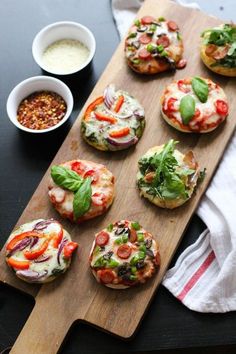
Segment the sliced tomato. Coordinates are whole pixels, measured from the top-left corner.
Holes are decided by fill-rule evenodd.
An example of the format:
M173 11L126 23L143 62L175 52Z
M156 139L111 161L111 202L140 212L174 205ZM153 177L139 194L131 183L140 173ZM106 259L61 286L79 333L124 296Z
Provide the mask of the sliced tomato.
M115 106L114 110L117 114L119 112L124 102L124 98L125 99L123 95L120 95L118 99Z
M115 124L117 121L117 119L111 116L104 115L103 113L97 112L95 111L94 113L97 120L101 121L105 121L111 123L111 124Z
M187 64L187 60L183 58L181 59L176 63L176 67L177 69L181 69L185 68Z
M73 241L69 242L65 245L63 249L64 257L67 259L71 258L73 252L77 249L78 245L76 242L71 242Z
M110 237L108 233L104 231L101 231L96 237L96 244L99 246L105 246L108 242Z
M152 40L151 36L146 35L148 34L144 34L139 37L139 41L143 44L147 44L151 42Z
M117 138L127 136L130 132L130 128L128 127L124 127L126 128L119 129L121 130L111 131L109 134L110 137Z
M92 184L96 183L97 182L99 178L98 174L95 170L91 169L89 170L88 170L84 173L83 177L86 178L90 177L92 180Z
M131 255L132 250L130 246L126 244L122 244L117 250L117 253L118 257L123 258L121 259L125 259L129 258L130 254Z
M191 91L190 87L187 86L184 80L178 80L177 84L180 91L185 92L183 93L187 93Z
M161 38L160 36L156 42L158 45L161 45L165 48L169 46L170 45L170 41L167 35L162 35Z
M177 24L175 23L177 22L172 21L168 21L167 24L169 30L172 31L177 31L179 28Z
M226 116L228 113L228 105L225 101L221 100L216 100L215 104L217 113L222 116Z
M197 110L196 108L195 113L193 118L198 118L201 114L200 110L198 108Z
M19 261L15 259L12 257L11 257L7 259L7 262L12 268L22 270L28 269L30 265L30 262L26 260L27 261Z
M144 48L142 49L138 52L138 54L139 58L143 60L149 60L151 57L151 53L149 52Z
M223 48L221 48L221 47L217 50L213 52L212 56L215 60L219 60L224 58L227 55L229 47L227 46Z
M145 16L141 18L141 22L143 25L147 25L152 23L154 20L155 22L155 18L151 16Z
M71 169L75 172L80 175L83 175L84 171L84 167L82 163L78 161L76 161L71 164Z
M177 99L173 97L171 97L168 101L167 103L168 111L173 112L177 111L178 110L174 107L176 100L177 102Z
M207 56L210 56L216 51L217 47L215 44L209 44L206 46L205 53Z
M85 120L88 120L90 117L91 112L95 110L96 107L104 102L104 99L101 95L101 97L99 97L88 106L85 112L84 117Z
M100 279L102 283L107 284L112 283L115 278L115 276L112 270L110 269L104 269L99 271L98 270L98 274Z
M37 258L43 254L46 250L48 247L49 241L47 238L43 243L41 247L35 250L31 251L26 250L24 253L25 258L27 258L29 260L33 260Z
M96 192L92 195L92 203L97 206L105 206L106 202L106 198L105 194Z
M39 233L35 231L28 231L17 235L7 244L6 249L10 251L14 248L17 243L25 238L30 237L44 237L44 235Z
M132 243L135 242L137 239L137 233L135 229L131 228L130 231L129 239L131 243L132 241Z

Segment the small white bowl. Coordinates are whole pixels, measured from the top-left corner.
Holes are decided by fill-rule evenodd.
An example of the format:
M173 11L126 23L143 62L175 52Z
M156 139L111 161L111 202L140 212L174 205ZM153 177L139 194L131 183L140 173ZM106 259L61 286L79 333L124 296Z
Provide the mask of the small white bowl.
M51 131L56 129L66 122L70 115L72 111L73 107L73 97L71 92L69 88L62 81L52 77L46 76L36 76L27 79L21 82L13 89L9 95L6 106L7 112L10 119L13 124L18 128L24 131L32 133L43 133ZM40 130L32 129L26 127L20 124L17 119L17 112L19 105L24 98L37 91L49 91L54 92L61 96L67 104L67 110L65 115L61 121L57 124L49 128Z
M66 21L62 21L51 24L43 28L36 36L33 41L32 48L32 52L34 59L39 66L44 70L52 74L57 75L69 75L74 74L84 69L92 60L94 56L96 48L96 44L95 39L91 31L86 27L78 23L74 22ZM57 71L49 70L44 64L42 58L45 51L48 46L59 40L63 40L64 39L68 39L77 40L84 44L89 50L89 56L87 60L80 67L74 71L66 73L61 73Z

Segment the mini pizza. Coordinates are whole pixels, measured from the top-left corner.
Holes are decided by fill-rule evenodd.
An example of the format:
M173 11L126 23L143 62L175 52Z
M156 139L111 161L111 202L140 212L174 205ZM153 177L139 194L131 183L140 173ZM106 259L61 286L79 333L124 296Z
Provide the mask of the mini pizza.
M181 69L185 67L187 62L185 59L182 59L183 51L183 42L180 34L178 25L173 21L167 21L163 18L157 19L151 16L143 16L140 20L136 19L130 29L127 37L125 41L125 53L128 65L132 69L136 72L143 74L154 74L176 68Z
M85 160L73 160L59 165L52 166L51 171L51 179L49 185L49 197L56 210L59 212L62 217L67 218L74 222L79 223L85 220L93 218L104 213L109 207L112 204L114 196L114 176L104 165Z
M78 246L78 244L71 241L71 238L68 232L62 227L60 223L52 219L46 220L42 219L38 219L22 225L11 234L6 244L6 261L9 267L15 272L16 276L25 281L31 283L44 283L52 281L58 276L66 271L71 262L72 254Z
M197 77L189 78L176 81L167 86L161 98L161 108L162 116L168 124L180 131L188 133L194 132L199 133L207 133L217 128L219 124L223 122L228 115L228 102L225 94L223 90L220 86L209 79Z
M174 148L177 142L171 139L169 142L164 145L152 147L138 162L139 170L137 176L137 184L140 191L140 195L146 198L151 202L160 207L171 209L175 208L183 204L190 199L197 184L199 176L203 177L203 171L201 175L198 166L192 151L187 152L185 155Z
M223 24L219 26L214 28L208 29L202 33L201 52L201 57L205 65L212 71L222 75L232 77L236 77L236 24Z
M143 133L145 125L144 109L136 99L128 93L122 90L115 91L114 85L110 85L104 90L104 95L98 98L88 106L82 119L81 126L82 135L86 142L96 148L105 151L109 150L114 151L126 149L138 142Z
M90 255L90 264L92 272L98 282L103 284L108 287L116 289L124 289L138 284L145 283L148 278L152 277L160 263L159 246L151 234L143 229L138 222L134 222L126 220L122 220L109 225L109 226L105 229L95 235L95 240L94 240Z

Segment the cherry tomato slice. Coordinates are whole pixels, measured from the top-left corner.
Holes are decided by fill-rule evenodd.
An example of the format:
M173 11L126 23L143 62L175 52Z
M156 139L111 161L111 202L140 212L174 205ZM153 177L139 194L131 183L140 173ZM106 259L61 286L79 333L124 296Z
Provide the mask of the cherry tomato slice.
M169 36L164 35L160 37L159 37L157 41L155 42L159 45L161 45L165 48L169 46L170 45L170 41L168 37Z
M154 17L150 16L145 16L141 18L141 22L143 25L147 25L153 23L151 22L155 21Z
M185 68L187 64L187 60L183 58L184 59L180 59L176 64L176 68L178 69L182 69Z
M216 51L217 47L215 44L209 44L206 46L205 53L207 56L211 56L212 53Z
M174 107L174 105L177 100L176 98L171 97L168 101L167 103L168 111L174 112L178 110Z
M226 116L228 113L228 105L225 101L221 100L216 100L215 104L217 113L222 116Z
M195 113L193 118L198 118L201 114L200 110L198 108L197 110L196 108Z
M98 175L95 170L91 169L91 170L86 171L83 176L85 178L86 178L90 177L92 180L92 184L96 183L98 180Z
M185 80L179 80L177 83L179 90L185 93L186 93L190 92L190 88L188 87L184 81Z
M74 252L75 249L77 249L78 245L76 242L71 242L73 241L69 242L65 245L65 246L63 250L64 256L67 259L71 257L73 252Z
M123 244L117 249L117 253L118 257L123 258L121 259L125 259L129 258L129 255L130 257L132 251L129 245L125 244Z
M151 57L151 53L149 52L144 48L140 50L138 54L140 59L145 60L149 60Z
M83 175L84 171L84 166L82 166L82 163L78 161L76 161L71 164L71 169L75 172L80 175Z
M144 34L139 37L139 41L143 44L147 44L151 42L152 40L152 38L146 34Z
M172 31L177 31L179 28L177 24L175 23L177 22L172 21L168 21L167 24L169 30Z
M108 233L104 231L101 231L96 237L96 244L99 246L105 246L108 242L110 237Z
M101 281L101 282L105 284L112 283L112 281L113 281L115 277L113 271L110 269L105 269L98 271L98 273L99 277Z
M222 50L221 48L216 51L213 52L212 57L217 60L223 59L227 54L228 52L228 46L224 47Z
M99 193L97 192L93 194L92 197L92 203L97 206L104 206L106 202L106 197L103 193Z

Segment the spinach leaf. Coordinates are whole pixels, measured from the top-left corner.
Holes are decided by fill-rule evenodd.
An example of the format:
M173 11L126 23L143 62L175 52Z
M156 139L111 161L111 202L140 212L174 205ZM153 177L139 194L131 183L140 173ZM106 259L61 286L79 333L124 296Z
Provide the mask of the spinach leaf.
M194 92L201 102L204 103L206 102L208 98L209 90L208 85L205 80L204 80L199 77L194 77L192 80L192 87Z
M194 98L190 95L183 96L180 102L180 112L182 119L183 124L188 124L192 117L194 116L195 112L195 102Z
M86 178L81 185L74 195L73 206L74 218L75 222L79 217L83 215L89 210L91 203L92 190L91 185L91 180L90 178Z
M61 166L57 165L53 165L51 169L51 176L53 180L57 185L61 187L69 190L73 192L77 191L83 182L83 178L73 171L68 168Z

